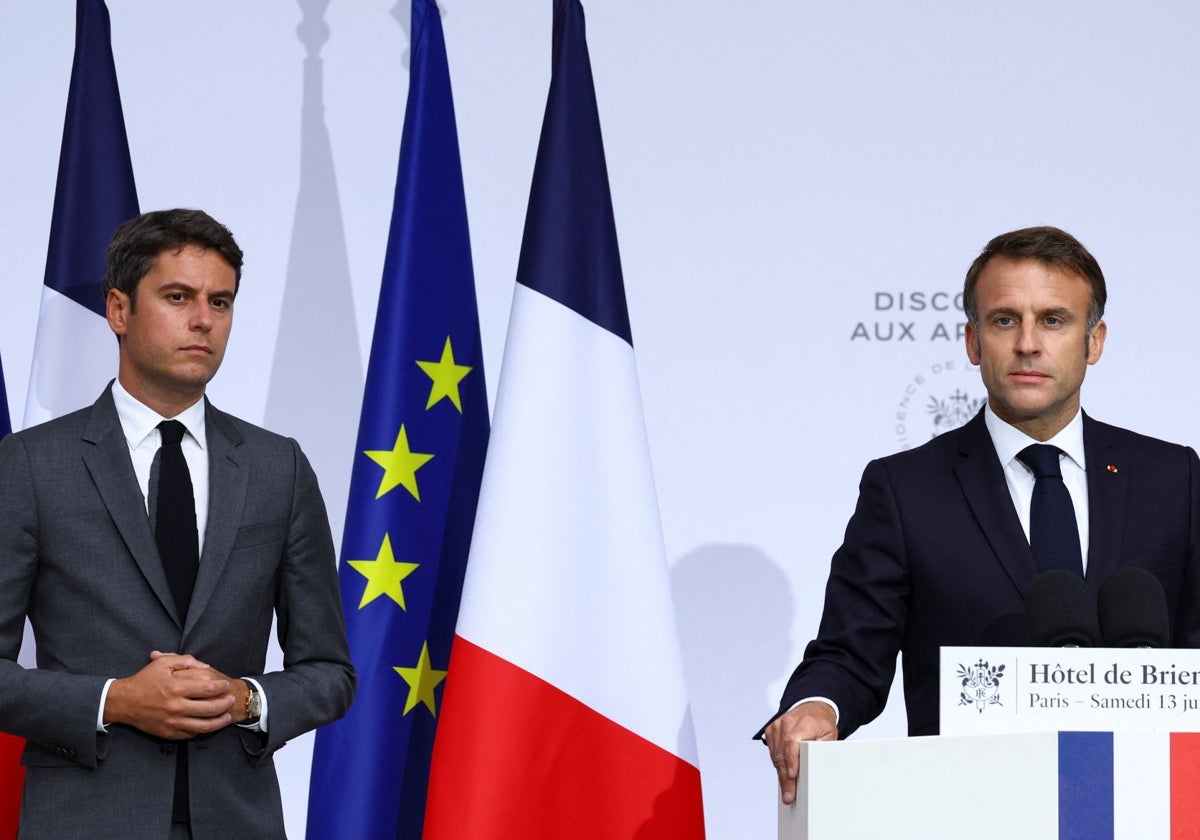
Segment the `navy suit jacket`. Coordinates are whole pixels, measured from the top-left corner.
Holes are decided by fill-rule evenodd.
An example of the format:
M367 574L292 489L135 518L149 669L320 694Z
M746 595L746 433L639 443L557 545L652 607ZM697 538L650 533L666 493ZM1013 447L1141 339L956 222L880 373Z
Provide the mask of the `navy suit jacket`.
M846 737L882 712L893 679L897 653L901 653L909 735L937 734L939 646L1028 643L1020 634L1024 592L1038 572L981 412L961 428L942 435L919 448L870 462L863 473L858 502L841 546L833 557L819 632L785 689L779 714L807 696L826 696L839 704L839 737ZM1154 573L1165 591L1174 646L1200 646L1200 460L1191 448L1165 442L1091 420L1083 415L1090 526L1086 580L1093 594L1116 568L1136 565Z

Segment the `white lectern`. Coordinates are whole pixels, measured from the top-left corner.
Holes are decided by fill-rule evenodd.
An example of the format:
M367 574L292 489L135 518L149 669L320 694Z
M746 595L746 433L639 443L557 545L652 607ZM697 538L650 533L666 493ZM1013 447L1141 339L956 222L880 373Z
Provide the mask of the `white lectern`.
M1200 837L1200 732L1164 730L1164 725L1193 730L1200 719L1200 688L1189 675L1200 674L1200 651L1064 651L956 648L943 651L943 722L962 715L950 728L958 732L976 725L986 734L802 744L801 775L796 806L779 806L779 840L934 840L942 838L981 840L1178 840ZM969 668L986 661L993 685L982 685ZM1035 719L1052 724L1060 731L1028 731ZM1047 693L1043 676L1068 674ZM998 662L1007 663L996 687ZM1063 698L1048 708L1043 697Z

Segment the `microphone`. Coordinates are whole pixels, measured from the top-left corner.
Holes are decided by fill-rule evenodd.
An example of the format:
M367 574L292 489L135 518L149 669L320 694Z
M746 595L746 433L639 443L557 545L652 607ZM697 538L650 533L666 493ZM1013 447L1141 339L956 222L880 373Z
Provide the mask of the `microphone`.
M1114 572L1101 587L1098 594L1098 615L1106 646L1117 648L1164 648L1170 646L1169 622L1165 594L1157 577L1147 570L1137 567L1125 567Z
M1026 608L1034 645L1050 647L1098 647L1102 642L1095 604L1084 580L1077 574L1064 570L1051 570L1037 576L1024 593Z

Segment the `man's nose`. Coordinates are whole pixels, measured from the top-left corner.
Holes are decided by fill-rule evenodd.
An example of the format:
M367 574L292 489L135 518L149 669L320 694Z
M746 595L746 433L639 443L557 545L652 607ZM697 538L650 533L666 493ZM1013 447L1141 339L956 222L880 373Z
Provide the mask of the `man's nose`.
M191 315L191 323L193 328L207 331L211 329L212 323L212 314L207 301L202 300L198 300L193 303Z
M1015 348L1018 353L1025 355L1037 353L1040 348L1035 323L1023 322L1018 328L1017 339Z

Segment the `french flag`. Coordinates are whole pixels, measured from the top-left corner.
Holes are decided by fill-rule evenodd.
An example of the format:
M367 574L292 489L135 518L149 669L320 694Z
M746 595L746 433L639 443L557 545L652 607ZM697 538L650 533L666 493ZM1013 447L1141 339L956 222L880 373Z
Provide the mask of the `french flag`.
M138 204L112 49L109 12L103 0L77 0L75 47L68 95L44 282L24 419L25 429L92 403L117 371L117 343L106 321L102 285L105 247L117 225L138 214ZM16 837L24 771L20 761L25 741L0 732L0 840ZM33 668L32 641L26 637L19 662Z
M117 343L106 321L102 286L105 248L116 227L139 213L132 167L112 50L109 12L103 0L77 0L76 38L49 239L48 255L24 419L25 429L93 403L117 370Z
M1058 840L1146 840L1150 838L1189 840L1200 837L1200 733L1156 733L1064 732L1058 734Z
M427 840L563 837L579 840L654 837L688 840L704 837L700 775L678 644L593 83L580 0L555 0L552 80L536 162L487 459L433 757L424 836Z
M16 836L17 826L17 818L24 776L24 767L19 763L24 744L24 740L0 731L0 840L8 840ZM11 432L10 418L2 365L0 365L0 439Z

